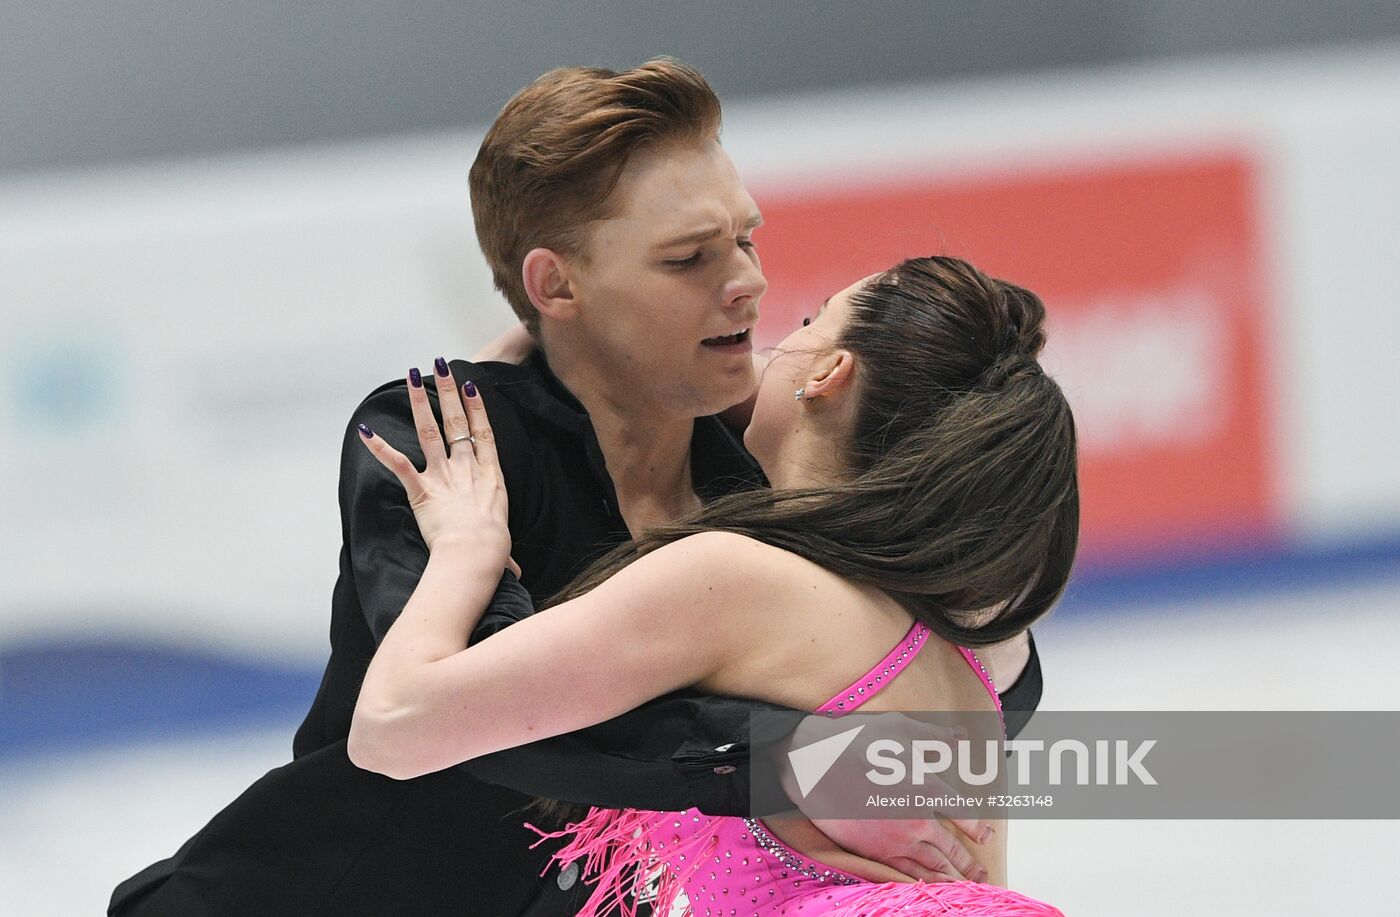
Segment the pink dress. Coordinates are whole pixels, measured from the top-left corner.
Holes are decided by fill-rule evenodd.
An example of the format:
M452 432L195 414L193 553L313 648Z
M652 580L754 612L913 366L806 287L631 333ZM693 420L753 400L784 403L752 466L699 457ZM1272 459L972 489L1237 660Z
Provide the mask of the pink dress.
M700 917L813 917L818 914L869 917L893 914L1033 917L1064 916L1058 909L994 885L970 882L932 883L873 883L806 857L773 836L759 819L705 815L696 810L669 812L593 809L585 819L551 834L529 826L544 838L568 838L570 842L552 857L562 866L583 859L583 878L595 886L579 917L636 916L638 900L650 902L656 917L668 917L682 894L690 906L683 912ZM833 717L852 712L886 685L911 662L928 640L929 628L916 622L900 643L874 669L815 711ZM984 667L970 649L958 648L980 678L1001 712L1000 700Z

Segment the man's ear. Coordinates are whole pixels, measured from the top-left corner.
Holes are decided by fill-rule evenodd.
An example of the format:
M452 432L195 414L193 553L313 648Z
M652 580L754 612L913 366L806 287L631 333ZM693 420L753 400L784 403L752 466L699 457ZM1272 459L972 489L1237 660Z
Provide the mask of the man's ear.
M546 248L535 248L527 253L522 262L522 275L525 291L535 309L542 315L557 320L569 320L577 314L578 308L570 278L570 265L563 255Z
M853 381L854 377L855 357L849 350L840 349L834 351L819 361L811 377L804 386L804 397L808 400L821 397L829 397L846 391Z

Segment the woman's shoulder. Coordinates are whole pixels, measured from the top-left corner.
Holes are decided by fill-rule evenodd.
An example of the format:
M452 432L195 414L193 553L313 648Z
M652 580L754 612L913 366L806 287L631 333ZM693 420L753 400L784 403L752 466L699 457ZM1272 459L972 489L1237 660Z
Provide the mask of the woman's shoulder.
M658 571L658 583L667 582L693 634L712 643L721 662L700 686L713 693L748 696L803 709L814 709L871 667L908 629L901 610L889 599L791 551L733 532L704 532L672 543L670 562Z
M658 573L674 586L694 590L703 589L707 596L730 608L751 609L757 606L771 610L790 607L793 602L828 590L836 581L835 575L795 553L743 534L720 530L712 530L686 536L653 551Z
M683 554L692 561L710 566L728 567L736 571L779 573L789 569L796 571L804 566L815 566L795 553L741 533L723 530L708 530L683 537L667 545L675 555Z

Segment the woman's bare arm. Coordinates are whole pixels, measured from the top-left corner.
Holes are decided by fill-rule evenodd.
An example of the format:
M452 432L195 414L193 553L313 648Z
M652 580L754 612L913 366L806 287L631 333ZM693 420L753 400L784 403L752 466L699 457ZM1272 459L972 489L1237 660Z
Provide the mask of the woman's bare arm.
M351 756L357 765L403 779L439 770L469 759L605 721L658 696L705 680L745 647L736 634L746 613L769 592L765 571L742 536L715 532L692 536L651 552L584 596L535 615L478 644L433 659L446 645L461 647L493 590L498 573L487 575L457 550L432 553L422 585L388 634L367 673L351 726Z

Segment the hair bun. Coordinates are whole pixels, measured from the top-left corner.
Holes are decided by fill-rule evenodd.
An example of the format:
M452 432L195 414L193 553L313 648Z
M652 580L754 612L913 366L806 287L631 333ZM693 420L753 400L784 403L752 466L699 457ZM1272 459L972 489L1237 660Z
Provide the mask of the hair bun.
M986 370L983 376L987 384L993 388L1000 388L1013 379L1023 376L1043 376L1043 369L1033 357L1024 352L1016 351L1003 356Z
M1021 353L1032 359L1038 356L1046 342L1045 322L1046 312L1043 302L1037 295L1021 287L1002 281L996 281L1002 295L1008 330L1007 350Z

